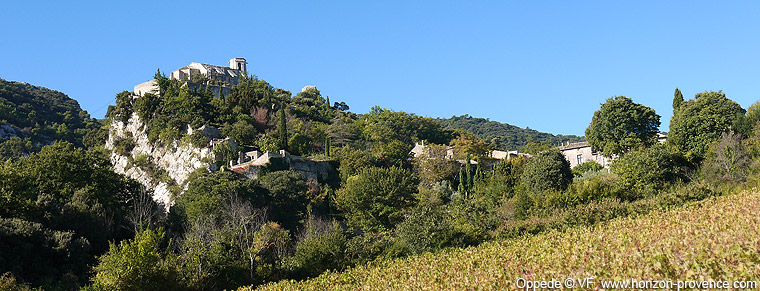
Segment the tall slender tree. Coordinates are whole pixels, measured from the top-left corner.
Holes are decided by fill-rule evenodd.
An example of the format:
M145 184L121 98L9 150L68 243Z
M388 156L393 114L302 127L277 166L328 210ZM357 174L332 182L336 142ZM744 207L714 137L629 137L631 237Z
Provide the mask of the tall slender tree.
M672 105L674 110L675 110L681 106L683 104L684 100L683 96L681 92L678 88L676 88L674 94L673 105Z
M288 139L287 127L286 114L286 106L284 102L282 102L280 108L280 113L279 120L280 118L279 131L279 136L280 148L283 149L287 151L288 149L288 143L287 145Z

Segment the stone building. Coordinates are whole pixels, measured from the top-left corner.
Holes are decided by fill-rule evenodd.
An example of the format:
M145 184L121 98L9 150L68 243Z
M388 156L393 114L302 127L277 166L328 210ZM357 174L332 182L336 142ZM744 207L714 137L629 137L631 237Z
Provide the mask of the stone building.
M571 168L589 160L594 161L608 169L614 158L615 157L604 157L589 145L588 142L581 142L577 143L570 143L557 147L571 164ZM667 134L658 132L656 136L658 143L664 143L667 139Z
M525 153L520 153L517 151L506 151L492 150L489 154L488 158L498 160L502 160L504 159L509 160L516 157L520 156L529 157L533 157L529 154ZM410 157L414 158L424 153L425 145L424 141L417 143L410 152ZM454 159L454 150L452 146L447 146L446 158L452 160ZM456 160L461 163L467 163L463 160ZM472 163L476 164L477 162L473 160Z
M608 168L611 163L612 159L603 156L589 145L588 142L579 142L577 143L570 143L563 145L558 148L569 162L572 168L587 161L594 161L606 168Z
M194 62L184 67L177 69L170 74L169 78L182 81L192 90L204 89L208 87L217 98L221 94L227 95L230 91L231 86L237 85L241 77L247 75L247 61L243 58L234 58L229 60L229 67L224 67ZM158 91L158 87L155 80L151 80L134 86L134 93L140 96L150 92L154 93Z

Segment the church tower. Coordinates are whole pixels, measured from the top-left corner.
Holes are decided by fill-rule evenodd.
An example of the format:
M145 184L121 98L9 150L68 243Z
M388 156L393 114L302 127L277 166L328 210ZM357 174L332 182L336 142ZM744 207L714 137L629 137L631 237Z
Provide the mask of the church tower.
M247 67L246 69L247 62L245 58L233 58L229 60L230 67L231 69L240 70L244 75L247 74Z

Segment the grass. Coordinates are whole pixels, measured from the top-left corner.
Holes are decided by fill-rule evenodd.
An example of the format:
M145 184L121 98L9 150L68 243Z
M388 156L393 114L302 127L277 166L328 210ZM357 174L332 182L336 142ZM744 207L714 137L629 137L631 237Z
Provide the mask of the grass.
M540 234L486 243L477 247L445 250L440 252L359 266L342 272L330 272L306 281L283 281L262 286L260 290L373 290L513 289L517 278L540 280L593 277L597 280L628 280L632 278L642 280L758 280L760 276L760 216L756 213L760 206L760 194L747 192L711 198L663 212L655 212L641 216L618 219L588 227L575 227L560 231L548 231ZM248 287L239 290L252 290Z

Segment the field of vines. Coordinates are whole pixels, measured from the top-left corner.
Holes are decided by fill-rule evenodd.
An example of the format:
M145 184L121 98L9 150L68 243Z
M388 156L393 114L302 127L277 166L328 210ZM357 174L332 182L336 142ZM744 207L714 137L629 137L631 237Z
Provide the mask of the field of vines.
M300 282L288 281L261 286L261 290L425 290L465 289L470 290L514 289L516 279L541 280L594 277L598 280L669 280L758 280L760 276L760 194L744 192L705 200L663 212L658 212L639 217L618 219L590 227L571 228L562 232L550 231L537 235L488 243L467 249L452 249L441 252L359 266L340 273L328 272L316 278Z

